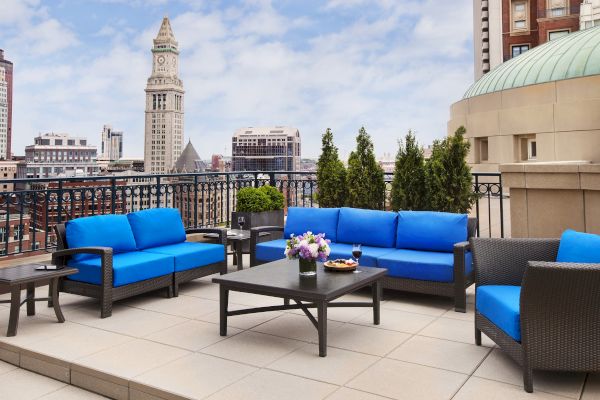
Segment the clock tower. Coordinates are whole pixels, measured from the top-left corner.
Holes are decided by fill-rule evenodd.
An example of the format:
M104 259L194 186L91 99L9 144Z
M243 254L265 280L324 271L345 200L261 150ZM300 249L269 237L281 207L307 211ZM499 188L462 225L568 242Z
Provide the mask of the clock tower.
M183 149L184 137L184 95L183 84L178 75L178 61L179 57L178 44L173 34L168 17L164 17L157 37L153 40L152 55L153 59L152 74L148 79L146 89L144 164L145 172L155 174L171 172Z

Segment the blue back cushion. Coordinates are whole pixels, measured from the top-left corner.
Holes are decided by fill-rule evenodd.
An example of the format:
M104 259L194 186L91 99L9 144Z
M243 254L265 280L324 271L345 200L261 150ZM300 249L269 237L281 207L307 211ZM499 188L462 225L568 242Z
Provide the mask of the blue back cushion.
M571 230L566 230L562 235L560 242L556 261L561 262L595 263L600 263L600 235L578 232Z
M136 250L136 242L131 228L126 215L105 215L77 218L66 223L66 237L68 248L101 246L106 247L111 247L114 253L120 253L134 251ZM92 258L97 256L90 254L78 254L71 257L73 260L80 261L86 259Z
M369 246L384 247L388 247L393 248L396 240L397 220L397 213L384 211L349 208L344 207L340 209L338 226L337 231L337 241L343 243L356 243Z
M449 252L453 251L454 244L467 240L467 228L468 216L464 214L424 211L400 211L398 217L398 225L396 247L406 249Z
M310 231L315 234L324 233L326 238L334 242L337 240L337 229L339 212L339 208L315 208L289 207L283 235L288 238L293 234L297 236Z
M158 208L145 210L132 213L127 215L138 249L142 250L148 248L179 243L186 241L186 235L184 226L178 209L170 208Z

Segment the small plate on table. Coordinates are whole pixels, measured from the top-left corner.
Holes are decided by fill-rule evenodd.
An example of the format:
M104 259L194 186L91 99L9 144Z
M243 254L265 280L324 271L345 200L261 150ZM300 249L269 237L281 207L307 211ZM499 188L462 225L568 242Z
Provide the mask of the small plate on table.
M330 260L324 263L324 268L329 271L348 272L355 271L358 266L358 263L352 260L340 259Z

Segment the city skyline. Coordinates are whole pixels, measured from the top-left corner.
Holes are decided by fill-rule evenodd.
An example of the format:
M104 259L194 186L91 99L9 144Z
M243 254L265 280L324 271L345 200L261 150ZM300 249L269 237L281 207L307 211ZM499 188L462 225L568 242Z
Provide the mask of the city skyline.
M144 119L140 116L144 106L143 89L151 70L149 47L165 14L169 16L182 52L180 76L186 84L186 137L199 144L197 150L204 160L228 147L228 137L242 126L296 125L303 133L306 145L302 156L318 157L321 136L327 127L332 127L342 156L346 157L354 147L357 130L364 125L373 137L377 154L388 152L409 128L413 128L424 145L445 135L448 116L447 104L464 93L473 78L472 53L471 2L464 0L447 4L434 1L307 1L299 5L291 1L237 1L202 6L176 1L155 1L144 7L138 2L92 2L84 6L72 1L20 2L8 0L5 7L9 12L0 18L3 40L0 45L15 64L15 154L22 153L25 144L39 132L62 131L93 138L93 144L100 144L96 132L107 120L127 133L124 143L125 157L143 157Z

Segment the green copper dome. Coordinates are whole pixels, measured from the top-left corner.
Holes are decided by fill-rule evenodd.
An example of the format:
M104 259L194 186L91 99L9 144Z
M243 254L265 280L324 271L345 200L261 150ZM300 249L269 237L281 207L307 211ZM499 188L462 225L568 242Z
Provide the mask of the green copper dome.
M498 66L474 83L465 93L464 98L468 98L493 92L535 84L600 74L600 26L576 32L536 47Z

